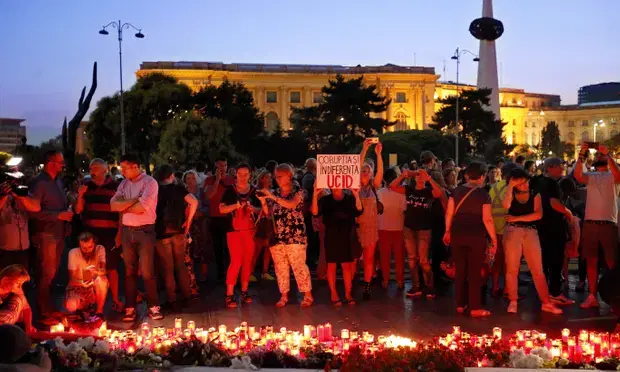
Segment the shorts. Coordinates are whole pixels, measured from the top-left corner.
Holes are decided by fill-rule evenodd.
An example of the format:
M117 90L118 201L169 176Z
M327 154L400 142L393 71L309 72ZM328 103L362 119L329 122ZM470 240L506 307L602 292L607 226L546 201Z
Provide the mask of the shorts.
M601 247L603 252L604 258L607 264L614 266L617 260L618 240L618 228L616 224L610 223L600 223L597 221L590 221L586 220L582 228L581 243L583 257L587 260L588 259L599 258L599 247Z
M78 310L84 311L85 310L92 310L96 304L95 286L86 287L70 286L66 288L66 299L73 299L77 300Z

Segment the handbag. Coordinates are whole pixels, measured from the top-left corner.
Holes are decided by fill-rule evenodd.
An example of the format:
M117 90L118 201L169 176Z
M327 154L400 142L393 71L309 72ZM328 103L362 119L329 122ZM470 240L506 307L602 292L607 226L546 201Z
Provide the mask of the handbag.
M270 242L275 238L275 221L272 215L268 216L261 211L257 220L255 224L255 238L266 240Z
M371 187L372 191L375 196L377 205L377 211L379 215L382 215L384 211L384 207L383 203L379 200L377 193L374 187L375 186Z

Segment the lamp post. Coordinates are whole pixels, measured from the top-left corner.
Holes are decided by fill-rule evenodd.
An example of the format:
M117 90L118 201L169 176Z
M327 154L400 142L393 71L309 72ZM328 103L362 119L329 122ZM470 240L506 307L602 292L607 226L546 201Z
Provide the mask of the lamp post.
M456 131L455 144L455 160L456 166L459 166L459 133L462 128L459 123L459 72L460 60L461 56L465 54L469 54L473 56L473 62L480 62L479 56L468 50L461 50L457 48L454 55L450 58L456 61L456 103L455 126Z
M113 21L102 27L98 34L104 35L108 35L110 33L105 29L111 26L117 29L118 36L119 52L119 60L120 82L120 109L121 131L121 154L125 156L126 142L124 116L123 88L122 51L123 29L127 29L131 28L137 31L135 37L140 39L144 38L144 34L142 34L141 29L136 28L135 26L129 23L123 23L119 20L119 22Z
M593 132L594 136L593 137L593 142L596 142L597 128L600 127L605 127L605 124L603 120L599 120L598 122L594 123L594 127Z

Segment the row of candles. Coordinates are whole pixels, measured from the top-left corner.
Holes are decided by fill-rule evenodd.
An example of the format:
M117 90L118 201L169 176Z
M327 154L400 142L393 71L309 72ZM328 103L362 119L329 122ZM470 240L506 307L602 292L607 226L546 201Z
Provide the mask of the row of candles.
M253 327L244 322L232 330L223 325L206 329L196 327L195 322L190 320L183 326L183 319L175 318L174 328L152 327L147 323L143 323L137 332L109 330L104 322L98 332L100 336L108 341L112 350L121 348L131 354L144 347L159 353L178 343L193 337L205 343L213 343L232 353L247 351L258 346L274 349L278 348L292 355L304 357L302 351L305 347L321 345L324 350L337 354L345 353L352 347L360 347L370 354L385 348L445 347L456 351L465 346L482 347L492 346L499 342L507 341L511 351L522 349L527 352L539 347L545 347L550 350L553 357L561 357L577 362L585 362L600 360L607 357L620 357L620 334L599 333L585 330L581 330L578 335L571 335L570 330L563 328L560 339L549 339L546 334L535 331L521 330L504 341L501 328L495 326L492 335L474 335L461 331L460 326L454 326L452 332L429 343L417 342L409 338L399 337L393 335L376 337L368 332L360 333L346 329L342 329L339 336L334 336L332 326L328 323L316 326L304 324L303 331L293 331L283 327L278 330L271 326ZM51 333L64 332L64 326L60 324L51 327Z

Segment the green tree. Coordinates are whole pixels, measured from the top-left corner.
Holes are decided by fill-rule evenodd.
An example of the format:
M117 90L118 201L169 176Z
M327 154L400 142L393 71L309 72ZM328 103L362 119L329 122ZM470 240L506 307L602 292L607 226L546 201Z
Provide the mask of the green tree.
M166 123L159 142L159 149L153 158L157 164L170 164L182 168L199 161L213 163L218 156L222 155L234 160L239 159L230 138L231 129L225 120L212 118L205 118L200 112L194 110L180 113Z
M386 128L395 124L379 117L381 113L385 112L391 101L378 93L375 85L364 85L363 76L346 80L342 75L337 75L335 80L329 80L328 85L322 88L323 102L312 107L293 108L291 118L294 129L298 135L307 139L309 146L312 151L327 153L345 152L364 141L364 137L377 136L383 133Z
M138 154L147 170L152 156L158 149L160 136L165 124L177 114L191 109L193 104L191 90L187 85L180 83L173 77L159 73L153 73L138 79L132 88L124 94L125 125L126 141L126 151ZM91 156L105 156L109 154L119 155L121 142L120 133L120 97L116 94L111 97L105 97L98 102L97 107L92 113L86 129Z
M542 133L540 146L541 152L543 158L549 156L550 152L553 156L564 157L565 147L560 138L560 133L559 128L555 121L551 121L543 128Z
M259 167L264 165L269 160L274 160L280 163L286 162L290 162L297 165L303 164L308 157L315 156L308 149L308 144L305 138L295 131L284 131L281 125L278 125L273 133L268 134L266 133L255 138L253 142L253 154L250 160L252 164Z
M254 100L250 91L242 83L230 83L227 79L223 83L218 86L209 85L196 92L193 97L194 107L207 117L225 120L231 128L231 140L238 152L247 156L252 157L254 150L252 143L254 138L264 133L264 118L254 104Z
M459 101L459 121L462 126L462 130L459 134L459 140L465 142L466 154L472 158L483 157L488 161L492 161L501 156L512 147L504 142L502 130L505 124L501 120L497 120L493 112L487 110L490 100L491 89L479 89L460 92ZM457 125L455 121L456 111L456 96L450 96L439 101L444 105L433 117L433 123L430 127L437 130L454 130Z

